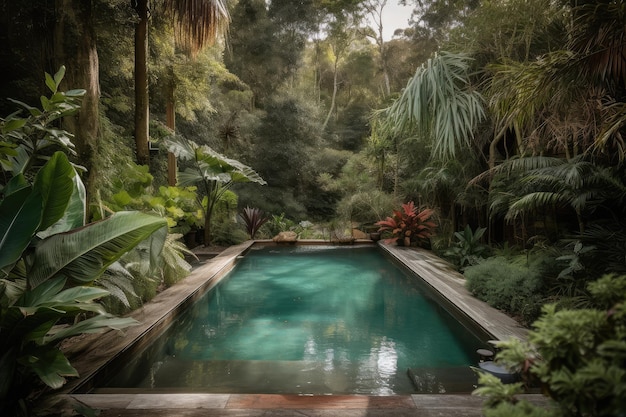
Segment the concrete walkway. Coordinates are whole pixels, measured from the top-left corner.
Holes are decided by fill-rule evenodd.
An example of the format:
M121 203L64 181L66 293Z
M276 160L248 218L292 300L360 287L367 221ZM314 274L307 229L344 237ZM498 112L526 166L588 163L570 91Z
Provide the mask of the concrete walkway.
M254 242L248 242L230 248L196 268L188 278L158 295L154 300L132 314L141 324L127 329L124 333L111 331L105 335L87 335L84 340L71 346L67 351L82 379L70 381L61 395L71 397L96 409L102 409L101 417L122 416L146 417L151 416L233 416L242 417L265 416L353 417L362 416L380 417L430 416L470 417L482 415L482 399L468 395L425 394L401 396L317 395L167 393L147 393L89 394L91 387L98 384L98 370L121 352L142 348L149 342L151 331L165 328L183 308L217 283L234 264L237 258L246 252ZM525 338L526 331L512 319L471 296L465 288L463 277L443 261L427 251L411 248L381 245L384 250L404 266L418 274L439 294L455 306L457 310L484 328L487 333L497 339L512 337ZM545 404L544 397L532 395L526 397L534 403Z

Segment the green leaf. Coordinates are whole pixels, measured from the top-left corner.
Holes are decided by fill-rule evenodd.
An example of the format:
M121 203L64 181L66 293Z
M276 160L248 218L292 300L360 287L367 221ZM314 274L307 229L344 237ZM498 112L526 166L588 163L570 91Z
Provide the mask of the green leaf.
M2 133L6 134L21 128L26 124L27 120L28 119L18 118L13 118L15 119L6 120L4 124L2 126Z
M29 330L22 338L22 343L31 341L41 345L44 339L44 338L57 321L56 317L51 320L43 322L37 326Z
M51 235L69 231L84 226L86 213L86 189L80 177L75 173L71 180L73 190L63 216L55 223L46 229L38 233L39 238L45 238ZM72 166L72 170L75 172L75 170Z
M30 114L35 117L38 117L42 115L42 112L36 107L31 106L21 101L9 98L8 99L8 100L14 103L19 105L29 111Z
M49 73L45 73L45 83L46 85L53 94L57 92L58 85Z
M55 90L54 88L53 93L56 92L56 86L60 85L61 82L65 75L66 69L64 65L62 65L56 73L55 73L53 81L55 85ZM50 75L46 73L46 80L49 76Z
M66 381L64 377L71 376L78 376L78 372L73 368L68 360L60 350L46 346L42 346L37 349L29 353L27 357L21 359L20 361L38 375L42 382L54 389L62 388Z
M107 314L103 314L79 322L71 326L61 327L52 330L46 338L45 337L44 343L48 343L60 340L77 335L85 333L100 333L107 329L119 330L139 324L139 322L131 318L119 318Z
M74 190L74 181L73 179L76 175L75 171L64 152L56 152L42 168L38 172L33 186L34 190L40 193L43 199L43 215L39 229L45 230L64 216L66 210Z
M84 89L73 89L71 90L65 91L65 96L68 97L74 98L75 97L81 97L85 95L86 94L86 90Z
M41 96L40 98L40 102L43 110L47 112L53 110L53 103L45 96Z
M40 242L36 247L34 263L28 277L29 285L34 288L60 273L76 282L90 283L101 275L107 267L128 251L147 238L154 232L167 224L164 219L137 212L117 212L109 218L72 231L51 236Z
M54 298L63 288L66 282L65 277L57 277L59 278L48 280L38 287L26 292L22 297L16 301L15 306L18 307L36 307L41 305L49 300Z
M23 252L30 242L41 222L43 201L40 193L34 192L28 187L24 187L6 196L0 203L0 269L4 269L11 266L21 257ZM11 184L8 188L14 188ZM10 183L13 183L13 178Z

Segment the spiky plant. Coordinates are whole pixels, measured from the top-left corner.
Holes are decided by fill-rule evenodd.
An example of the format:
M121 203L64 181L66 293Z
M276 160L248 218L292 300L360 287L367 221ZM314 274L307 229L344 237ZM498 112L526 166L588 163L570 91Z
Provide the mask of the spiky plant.
M269 220L259 208L246 207L240 214L241 219L243 220L246 226L246 230L251 238L249 239L254 239L256 234L261 226Z

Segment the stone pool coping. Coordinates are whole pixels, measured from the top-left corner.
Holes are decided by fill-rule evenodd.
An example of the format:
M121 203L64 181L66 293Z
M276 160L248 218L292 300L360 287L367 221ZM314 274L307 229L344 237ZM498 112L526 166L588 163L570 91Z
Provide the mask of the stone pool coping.
M420 248L410 248L380 244L379 246L402 265L421 277L434 291L456 308L457 312L464 315L480 327L494 340L506 340L512 338L526 340L529 331L512 318L471 295L465 286L465 278L448 263L431 252Z
M73 391L88 389L98 371L119 355L131 349L141 349L151 341L148 333L163 329L171 323L177 313L193 302L213 286L232 268L238 257L243 255L254 245L255 241L248 241L242 244L230 247L210 260L205 260L184 280L160 293L151 301L129 315L140 323L123 331L109 331L105 334L86 335L68 346L65 351L82 378L70 381L59 394L63 396L70 396L92 407L119 411L116 415L179 415L169 413L161 414L156 410L177 409L201 409L217 412L201 415L280 415L272 413L256 414L252 412L241 414L234 413L245 401L249 410L288 409L334 409L330 414L318 413L303 415L337 415L336 408L349 410L378 409L388 412L390 408L411 410L409 415L481 415L480 409L481 399L465 395L431 395L423 394L386 397L303 395L261 395L182 393L78 394ZM511 337L526 338L526 330L508 316L471 296L465 287L463 277L444 261L428 251L416 248L409 248L379 244L382 249L393 258L420 276L428 285L496 339L505 339ZM414 413L418 409L435 411L442 407L447 410L444 414ZM299 244L331 245L328 241L298 241ZM272 241L256 241L260 245L272 245ZM250 403L252 397L266 399ZM371 241L357 241L356 244L371 244ZM137 410L149 410L148 414L142 414ZM284 401L297 405L287 407ZM134 410L126 413L120 410ZM540 397L530 396L539 401ZM234 412L226 412L228 407ZM362 414L343 414L353 416Z

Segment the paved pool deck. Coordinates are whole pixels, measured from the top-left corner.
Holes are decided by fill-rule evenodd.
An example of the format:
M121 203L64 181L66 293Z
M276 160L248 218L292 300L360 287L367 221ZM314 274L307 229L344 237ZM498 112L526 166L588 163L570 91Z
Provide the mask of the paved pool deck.
M157 295L153 300L131 314L140 323L123 331L110 331L104 335L87 335L67 347L66 352L82 378L69 381L60 396L77 400L93 408L102 409L100 417L123 416L127 417L168 416L194 417L199 416L233 416L242 417L265 416L353 417L362 416L379 417L431 416L472 417L482 415L482 399L469 395L423 394L392 396L330 395L224 394L154 392L92 393L91 389L97 382L100 369L124 352L140 350L150 342L150 333L167 327L177 314L216 284L236 262L255 242L250 241L229 248L209 259L204 257L201 248L197 251L202 263L186 279ZM464 285L464 278L447 263L428 251L416 248L407 248L380 244L383 250L407 268L418 274L435 292L449 301L459 313L476 322L495 339L505 339L510 337L525 338L527 331L514 320L471 296ZM529 394L523 397L538 404L547 404L542 396ZM321 241L304 241L305 244L329 244ZM368 240L356 244L372 244ZM256 244L272 244L263 241Z

